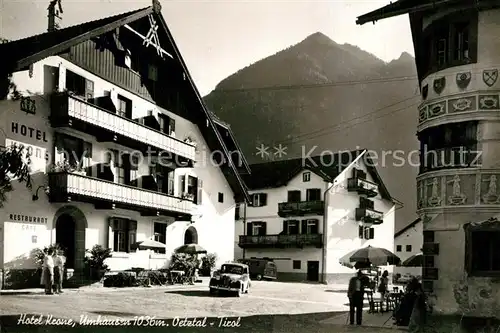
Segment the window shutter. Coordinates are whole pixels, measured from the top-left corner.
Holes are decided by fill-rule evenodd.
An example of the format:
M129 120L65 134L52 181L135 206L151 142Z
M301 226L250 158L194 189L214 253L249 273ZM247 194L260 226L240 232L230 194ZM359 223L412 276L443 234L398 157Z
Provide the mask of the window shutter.
M170 133L175 132L175 119L171 118L169 118L169 134L172 134Z
M261 231L261 236L265 236L267 233L267 222L261 222L262 226Z
M179 196L181 197L186 191L185 187L186 181L186 177L185 175L181 175L180 177L179 175Z
M86 79L85 78L86 84L85 98L90 99L94 98L94 82L90 80Z
M312 233L316 234L319 234L320 233L319 230L319 219L315 219L313 220L314 222L315 228L313 230L315 231Z
M267 193L262 193L261 196L261 206L266 206L267 204Z
M374 228L369 228L369 239L374 239Z
M364 237L364 228L361 226L359 226L359 230L358 232L359 238L363 239Z
M286 235L288 234L288 221L283 221L283 234Z
M246 228L247 226L247 234L248 236L252 236L252 231L253 231L252 227L252 223L250 222L248 222Z
M86 158L92 158L92 144L89 142L84 141L83 144L83 149Z
M302 220L301 223L301 234L307 234L307 220Z
M198 178L197 181L197 202L195 202L199 205L202 204L203 186L203 182L202 180Z
M169 171L167 175L168 179L168 194L170 195L174 195L174 171Z

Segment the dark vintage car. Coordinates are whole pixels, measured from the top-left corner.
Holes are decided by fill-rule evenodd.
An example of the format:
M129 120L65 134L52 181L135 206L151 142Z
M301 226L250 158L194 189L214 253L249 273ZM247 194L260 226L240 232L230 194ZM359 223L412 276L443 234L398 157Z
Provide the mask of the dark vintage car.
M248 293L251 285L250 277L249 272L249 268L246 264L238 263L228 263L222 265L220 270L214 273L214 276L210 279L209 286L211 294L215 294L218 291L225 292L229 292L233 293L239 297L243 293Z
M249 266L250 278L257 280L277 280L277 268L276 264L272 261L265 259L239 259L238 262L245 264Z

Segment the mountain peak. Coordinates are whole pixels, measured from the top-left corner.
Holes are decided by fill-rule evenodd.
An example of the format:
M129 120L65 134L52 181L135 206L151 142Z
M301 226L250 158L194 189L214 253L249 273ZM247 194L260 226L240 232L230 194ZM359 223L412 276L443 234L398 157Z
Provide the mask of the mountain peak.
M399 60L406 60L404 61L409 60L414 61L414 57L407 52L405 51L404 53L403 51L398 59Z
M303 41L304 42L311 42L325 44L335 44L335 42L330 38L324 34L320 32L316 32L306 37Z

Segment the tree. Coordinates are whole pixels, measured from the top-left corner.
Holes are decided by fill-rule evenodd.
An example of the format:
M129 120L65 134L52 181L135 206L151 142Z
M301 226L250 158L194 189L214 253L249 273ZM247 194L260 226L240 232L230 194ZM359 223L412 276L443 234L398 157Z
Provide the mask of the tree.
M27 188L31 190L32 184L29 165L30 163L30 156L29 151L27 151L23 145L14 145L7 148L0 152L0 208L2 208L7 199L6 194L13 190L11 181L15 179L21 183L24 182Z

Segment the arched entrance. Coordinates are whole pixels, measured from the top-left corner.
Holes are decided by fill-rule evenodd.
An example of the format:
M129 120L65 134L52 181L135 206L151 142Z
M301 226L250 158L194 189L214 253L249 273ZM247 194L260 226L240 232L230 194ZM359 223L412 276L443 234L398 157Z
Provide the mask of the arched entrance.
M184 244L198 244L198 235L196 230L194 227L190 226L185 232L184 239Z
M55 242L59 244L64 249L66 258L66 268L71 268L75 270L75 272L83 270L84 266L85 248L85 231L87 227L87 220L81 210L74 206L64 206L57 211L54 217L55 235Z
M56 242L64 251L66 258L66 267L74 269L75 267L75 260L76 238L76 223L72 216L68 214L64 214L59 216L56 222Z

